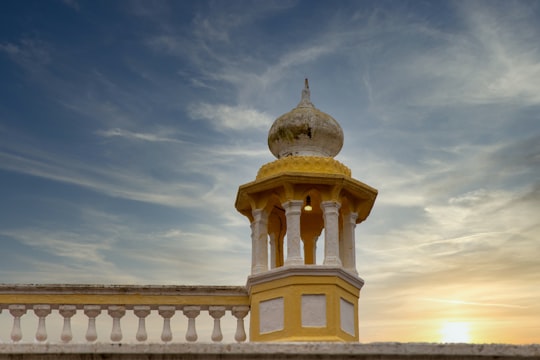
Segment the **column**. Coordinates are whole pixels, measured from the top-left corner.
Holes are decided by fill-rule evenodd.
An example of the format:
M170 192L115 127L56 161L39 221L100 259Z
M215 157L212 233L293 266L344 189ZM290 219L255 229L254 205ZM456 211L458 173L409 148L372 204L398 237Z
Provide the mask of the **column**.
M108 313L113 319L113 323L110 337L111 341L116 342L120 342L122 339L123 335L122 335L120 319L124 316L126 311L124 306L109 305L108 309Z
M339 212L340 204L335 201L324 201L320 203L323 210L325 233L324 265L342 266L339 256Z
M47 340L47 335L45 319L51 312L51 306L47 304L42 305L34 305L33 307L35 315L39 317L38 323L38 327L36 333L35 338L38 342L42 342Z
M214 323L213 330L211 336L212 341L217 342L218 342L222 341L223 337L221 329L221 325L220 320L225 314L226 310L226 306L210 306L208 311L209 311L210 316L214 319Z
M8 308L10 313L13 317L13 325L11 333L11 339L13 342L17 342L21 340L23 335L21 329L20 318L25 314L27 310L25 305L13 304L15 305L9 305Z
M355 245L355 233L356 221L358 217L358 214L353 212L345 215L343 219L343 250L344 248L343 257L343 265L346 270L357 274L356 266Z
M252 213L254 220L251 226L252 230L252 274L256 274L268 271L268 213L262 209L254 209Z
M317 236L313 236L312 244L313 242L312 252L313 264L316 264L317 262L316 256L317 248L317 243L319 236L320 235L315 235Z
M77 310L75 305L59 305L59 312L64 319L63 328L61 334L61 340L65 343L72 341L71 319L76 313Z
M198 336L196 330L196 326L195 319L200 313L200 306L185 306L183 310L183 314L188 318L188 326L187 331L185 337L187 341L191 342L195 342L198 338Z
M172 340L172 333L171 329L170 322L171 317L175 314L176 310L175 306L159 306L158 308L158 312L163 318L163 325L161 337L161 340L166 343Z
M249 306L233 306L233 307L231 311L233 315L237 320L237 326L234 338L238 342L243 342L245 341L247 337L245 331L244 323L244 319L247 315L248 314L250 309Z
M84 313L88 318L88 326L87 331L85 337L88 342L92 342L97 340L96 317L100 315L101 311L101 307L98 305L84 305Z
M303 205L303 200L291 200L281 204L285 210L285 214L287 223L287 257L285 261L285 265L302 265L303 261L301 254L300 241L301 243L300 222L301 209Z
M269 233L270 254L270 269L274 269L276 267L277 249L277 242L275 233L271 233L270 235Z
M150 316L151 310L150 306L144 305L136 305L133 309L134 314L138 317L138 329L136 335L137 342L138 341L146 341L148 337L146 327L146 323L145 319L149 314Z

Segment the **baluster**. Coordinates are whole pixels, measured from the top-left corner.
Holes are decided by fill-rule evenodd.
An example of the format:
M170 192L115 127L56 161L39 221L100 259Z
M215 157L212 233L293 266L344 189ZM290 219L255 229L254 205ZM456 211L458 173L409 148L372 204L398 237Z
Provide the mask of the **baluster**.
M232 313L237 319L237 328L235 334L235 340L238 342L242 342L246 340L246 335L244 325L244 317L248 314L249 310L249 306L236 306L232 308Z
M26 315L26 306L24 305L9 305L9 311L10 313L13 317L13 325L11 334L11 338L13 342L17 342L21 340L22 338L22 332L20 324L20 319L25 313Z
M168 342L172 340L172 334L170 324L170 318L175 314L176 308L173 306L159 306L158 310L159 314L163 317L164 320L162 334L161 333L161 338L163 342Z
M35 315L39 317L38 326L35 336L35 339L40 342L47 340L46 322L45 320L47 315L51 314L51 305L35 305L33 307Z
M63 327L61 335L61 340L66 343L71 341L72 339L71 321L71 317L75 315L76 311L76 305L60 305L59 308L59 313L63 316L64 320Z
M84 312L88 319L88 326L86 334L86 341L91 342L97 340L96 322L96 317L100 315L101 311L101 307L98 305L84 305Z
M222 341L223 337L221 329L220 320L225 314L226 309L225 306L210 306L209 309L209 313L214 320L214 324L212 333L211 337L212 341L217 342L218 342Z
M150 311L150 306L134 306L134 313L139 319L138 328L137 332L136 337L137 340L142 342L147 340L147 333L145 323L145 318L150 314L151 310Z
M192 342L196 341L198 337L197 335L196 328L195 319L200 313L200 306L187 306L183 308L183 313L187 318L188 316L188 328L185 336L186 340Z
M125 314L125 307L121 306L115 306L113 305L108 307L108 314L113 318L113 322L112 329L110 337L111 341L118 342L122 340L122 334L120 320Z

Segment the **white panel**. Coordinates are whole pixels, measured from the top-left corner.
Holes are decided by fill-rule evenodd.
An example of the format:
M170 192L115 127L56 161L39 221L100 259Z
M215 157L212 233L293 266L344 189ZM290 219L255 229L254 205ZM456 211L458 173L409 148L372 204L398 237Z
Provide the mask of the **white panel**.
M268 333L278 331L284 329L284 301L283 297L263 301L259 304L260 320L260 333Z
M318 294L314 295L302 295L301 302L301 319L303 327L326 327L327 322L326 319L326 296L323 294Z
M355 320L357 315L354 311L354 304L347 301L340 297L340 311L341 325L341 329L346 332L355 337Z

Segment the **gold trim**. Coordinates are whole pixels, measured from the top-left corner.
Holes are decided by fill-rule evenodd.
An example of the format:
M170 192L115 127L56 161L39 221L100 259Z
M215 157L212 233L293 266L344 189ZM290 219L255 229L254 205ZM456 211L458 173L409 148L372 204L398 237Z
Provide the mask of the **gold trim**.
M344 175L351 178L351 171L348 167L336 160L330 157L304 156L288 156L266 164L261 167L256 177L257 180L288 172L335 174Z
M8 304L42 304L59 305L63 304L76 305L153 305L198 305L202 306L219 305L232 306L249 305L249 296L177 296L171 295L167 296L127 294L126 295L116 294L105 295L87 294L57 294L53 295L49 294L0 294L0 306Z
M341 329L340 298L350 302L354 307L354 313L358 314L358 302L360 290L338 276L322 276L312 277L305 275L294 275L287 278L274 279L254 285L250 288L251 309L250 320L250 341L255 342L278 341L322 341L353 342L358 341L358 317L354 318L354 336ZM302 307L301 299L303 295L326 295L326 325L319 327L306 327L302 325L301 313ZM268 333L260 333L260 303L278 297L284 298L284 305L283 314L285 321L283 329Z

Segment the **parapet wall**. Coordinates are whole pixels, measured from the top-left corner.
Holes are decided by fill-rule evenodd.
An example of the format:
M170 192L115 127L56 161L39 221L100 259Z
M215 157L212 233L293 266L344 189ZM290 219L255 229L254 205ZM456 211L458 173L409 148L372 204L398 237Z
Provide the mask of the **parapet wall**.
M436 344L414 343L377 343L369 344L347 343L255 343L233 344L125 344L0 344L0 360L45 360L60 359L73 360L122 359L145 360L171 360L175 359L212 360L234 359L243 360L313 359L322 360L331 359L388 360L477 360L540 359L540 344L531 345L473 344Z

